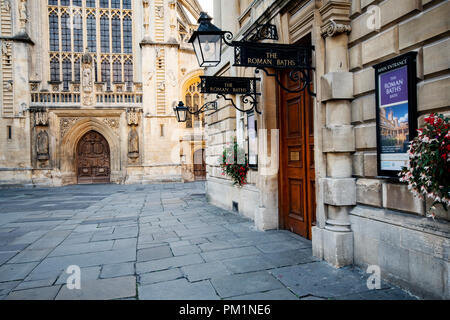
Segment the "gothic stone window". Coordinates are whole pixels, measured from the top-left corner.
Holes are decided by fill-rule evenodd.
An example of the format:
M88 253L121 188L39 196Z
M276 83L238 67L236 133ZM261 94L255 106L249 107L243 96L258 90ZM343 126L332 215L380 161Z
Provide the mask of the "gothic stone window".
M48 0L49 47L50 63L49 69L51 81L63 81L63 90L70 90L69 85L71 81L80 82L80 63L82 54L86 49L92 54L95 62L95 79L105 83L107 89L111 90L111 82L126 82L127 90L132 91L133 73L132 0Z
M196 111L204 104L204 100L203 96L200 92L200 80L197 76L186 83L184 93L185 105L190 107L192 111ZM190 128L203 126L204 122L204 118L203 113L199 115L188 115L186 123L186 128Z

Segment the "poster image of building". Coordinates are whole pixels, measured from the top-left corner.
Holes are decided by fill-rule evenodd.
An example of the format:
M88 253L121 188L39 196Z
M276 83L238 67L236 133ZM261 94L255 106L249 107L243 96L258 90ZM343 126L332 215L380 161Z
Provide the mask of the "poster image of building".
M380 108L380 131L382 143L382 153L406 153L408 149L409 143L408 109L408 103L382 108Z

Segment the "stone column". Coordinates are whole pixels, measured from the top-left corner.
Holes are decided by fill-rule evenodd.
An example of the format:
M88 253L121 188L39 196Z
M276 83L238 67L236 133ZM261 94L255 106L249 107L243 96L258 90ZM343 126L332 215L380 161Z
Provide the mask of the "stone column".
M314 255L318 256L337 267L353 264L353 236L349 219L349 212L356 203L356 182L352 175L352 154L355 150L354 128L351 124L351 101L353 97L353 74L349 71L348 60L348 34L351 30L349 15L351 3L347 0L336 1L327 0L319 10L322 17L322 35L325 39L325 74L320 78L321 92L320 101L325 104L326 114L326 124L323 129L323 151L326 157L327 177L320 179L320 184L323 194L323 200L326 207L327 217L324 229L313 228Z

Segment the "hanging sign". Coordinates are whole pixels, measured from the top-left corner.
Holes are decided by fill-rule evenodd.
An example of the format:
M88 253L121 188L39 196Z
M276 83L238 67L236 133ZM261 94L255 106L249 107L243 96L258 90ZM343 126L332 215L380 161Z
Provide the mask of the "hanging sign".
M268 68L285 69L311 68L311 57L314 47L310 46L297 46L278 44L257 43L241 42L236 41L232 43L235 47L235 61L234 66Z
M210 94L220 94L224 95L229 94L251 94L256 86L256 81L260 80L258 78L236 77L223 77L205 76L201 76L200 89L201 93Z
M402 167L407 166L409 158L407 153L410 140L415 136L417 118L416 117L417 102L416 85L416 52L411 52L406 54L392 59L374 66L375 70L376 91L377 145L378 176L397 176Z

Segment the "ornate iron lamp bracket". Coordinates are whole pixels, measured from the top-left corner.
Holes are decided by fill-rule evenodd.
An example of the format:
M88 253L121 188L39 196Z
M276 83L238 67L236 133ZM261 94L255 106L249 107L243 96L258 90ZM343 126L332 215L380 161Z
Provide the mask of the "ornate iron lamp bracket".
M294 82L299 82L301 88L294 90L292 90L283 85L282 81L279 78L278 74L270 73L266 68L262 67L256 67L255 70L255 74L259 74L262 70L268 77L274 77L278 85L285 91L291 93L299 93L305 90L312 96L316 98L316 94L311 91L311 84L312 80L311 75L311 70L314 70L314 68L306 69L296 69L292 70L289 74L289 79Z
M256 42L262 40L277 40L279 39L277 30L276 25L268 23L264 23L266 24L260 25L259 24L252 29L245 35L244 36L242 41L249 42Z
M241 112L248 113L254 112L253 111L253 110L259 114L263 114L262 113L258 108L257 103L257 96L261 94L254 93L252 94L247 94L242 96L241 98L243 103L246 104L251 104L252 107L249 109L242 109L237 106L231 98L227 98L226 95L221 94L217 94L217 98L222 98L225 100L230 102L234 108Z
M197 111L191 112L189 107L187 107L187 112L192 115L197 115L203 112L215 110L217 110L217 101L211 101L213 102L208 102L206 103L199 109Z

